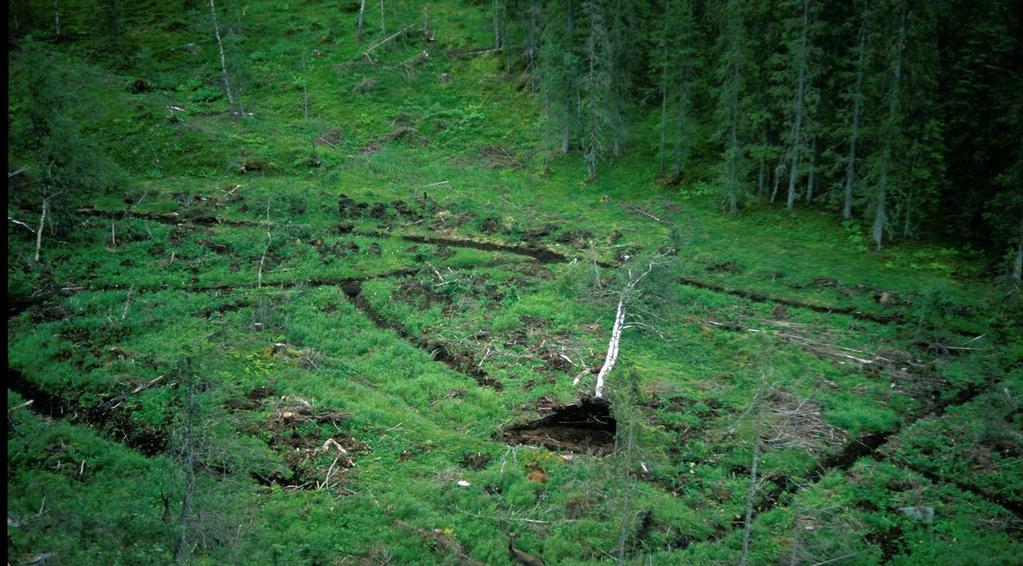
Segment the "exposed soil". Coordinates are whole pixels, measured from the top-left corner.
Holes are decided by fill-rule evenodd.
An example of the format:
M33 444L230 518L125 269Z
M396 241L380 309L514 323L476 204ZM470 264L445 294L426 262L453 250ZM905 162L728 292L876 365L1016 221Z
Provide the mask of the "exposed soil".
M111 407L109 401L90 409L82 409L74 400L46 392L24 377L19 370L7 368L7 387L33 403L27 407L37 413L54 419L67 418L73 423L83 422L94 427L110 439L135 449L147 456L154 456L164 451L168 444L168 436L164 431L132 421L129 411Z
M471 352L459 352L452 350L448 344L437 342L414 336L410 331L397 322L389 321L379 314L362 294L362 286L360 280L350 280L342 285L342 289L354 306L365 314L377 327L393 331L409 343L427 352L434 358L448 366L454 370L469 376L481 385L499 390L503 389L503 383L487 375L475 362Z
M831 314L843 314L859 320L863 320L883 324L889 324L893 322L903 322L903 317L900 313L886 316L865 312L849 307L842 307L822 305L784 298L770 296L743 289L728 289L715 284L681 276L679 280L681 284L689 286L745 298L755 302L769 302Z
M338 426L348 419L348 414L327 410L316 410L306 401L299 399L291 399L279 405L263 428L270 434L268 444L282 455L289 469L289 473L275 472L265 475L253 472L253 479L264 485L278 484L295 489L315 489L325 487L336 488L345 482L344 470L355 467L354 457L369 450L367 445L353 438ZM329 436L324 440L324 431L328 431Z
M950 407L968 403L994 382L998 376L988 377L985 383L964 388L953 398L931 405L925 405L929 408L909 417L897 428L889 431L865 434L846 443L842 449L821 459L816 467L807 477L810 484L814 484L833 470L847 471L859 460L866 457L884 459L884 455L880 453L880 449L890 438L920 419L931 416L941 416ZM786 478L769 478L768 485L759 502L754 508L753 519L760 513L775 508L785 497L801 489L804 484L790 481ZM988 501L1005 509L1019 517L1020 506L999 496L995 496L967 486L961 486L964 491L968 491ZM690 539L689 543L701 541L718 541L733 531L744 527L741 521L731 529L722 530L705 539ZM910 467L911 470L937 482L959 484L954 480L948 480Z
M593 398L585 398L571 404L554 406L552 414L524 424L508 426L497 434L497 438L511 445L524 445L543 446L552 450L601 455L610 453L614 448L617 423L610 411L611 405L605 400Z

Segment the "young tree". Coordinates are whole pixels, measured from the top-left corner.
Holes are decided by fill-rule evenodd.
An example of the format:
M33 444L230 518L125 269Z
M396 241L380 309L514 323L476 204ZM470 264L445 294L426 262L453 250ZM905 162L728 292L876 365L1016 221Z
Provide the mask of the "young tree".
M235 106L235 98L232 90L224 48L217 20L217 12L214 0L210 0L211 18L215 37L218 47L226 94L228 101L228 112L235 115L240 115L241 111Z
M357 25L357 32L356 37L357 41L361 42L363 38L364 16L365 16L366 0L360 0L360 5L358 14Z
M42 262L43 235L46 229L61 229L67 212L77 207L89 194L110 186L117 177L117 169L100 152L91 141L80 134L76 122L69 117L75 98L77 73L70 73L59 58L46 52L41 44L27 40L12 58L10 84L13 95L9 107L10 132L9 154L13 161L24 165L23 171L15 180L19 184L9 186L8 207L39 211L39 223L35 231L35 263Z

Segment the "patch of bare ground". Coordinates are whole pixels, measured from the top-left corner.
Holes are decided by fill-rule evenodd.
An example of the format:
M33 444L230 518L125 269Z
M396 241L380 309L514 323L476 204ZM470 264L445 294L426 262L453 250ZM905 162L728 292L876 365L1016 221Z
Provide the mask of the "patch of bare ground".
M499 390L503 389L503 384L498 380L489 376L475 360L471 351L461 351L454 349L452 344L415 336L401 324L388 320L380 314L362 294L362 286L360 281L350 281L342 286L342 290L356 308L362 312L379 328L386 329L394 332L409 343L416 347L425 351L433 358L443 363L452 369L470 377L481 385Z
M168 446L169 436L163 429L137 422L131 418L131 412L124 404L129 397L151 387L163 384L161 378L137 384L134 388L118 395L111 395L95 407L83 407L73 399L43 390L16 369L7 368L7 388L16 392L26 400L24 407L46 417L54 419L67 418L69 422L88 425L105 437L137 450L148 457L164 452Z
M278 484L290 489L318 489L325 488L343 492L347 478L345 471L354 467L357 455L370 451L369 446L353 438L342 426L350 418L346 413L323 409L316 409L306 400L294 398L282 398L276 405L270 417L259 429L269 435L268 444L280 453L287 465L287 473L276 471L267 476L254 472L253 477L263 485Z
M611 406L606 400L595 398L584 398L570 404L541 404L538 408L550 414L532 421L503 428L497 435L498 439L510 445L521 445L542 446L552 450L598 455L609 454L614 448L617 423L611 412Z

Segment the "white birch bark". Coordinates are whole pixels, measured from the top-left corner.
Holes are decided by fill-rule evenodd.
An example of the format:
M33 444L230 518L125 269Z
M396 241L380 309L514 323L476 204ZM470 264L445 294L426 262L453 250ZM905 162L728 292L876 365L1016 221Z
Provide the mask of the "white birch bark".
M43 198L39 227L36 232L36 247L34 259L36 263L40 262L41 254L42 236L47 215L48 205L48 198Z
M616 312L616 316L607 352L604 363L598 374L595 390L595 397L599 398L603 398L604 394L606 377L613 369L618 357L620 342L625 320L625 294L623 293L619 300Z
M226 59L216 16L216 9L214 0L210 0L211 14L212 21L219 52L220 60L223 73L226 92L228 98L229 112L235 113L235 105L226 64Z
M361 0L357 23L357 41L362 41L363 37L364 15L365 14L366 0Z

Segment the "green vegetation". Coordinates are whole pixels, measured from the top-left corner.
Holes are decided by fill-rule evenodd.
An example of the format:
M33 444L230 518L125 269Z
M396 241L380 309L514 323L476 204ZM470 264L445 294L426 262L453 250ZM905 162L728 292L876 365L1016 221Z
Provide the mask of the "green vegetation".
M988 17L954 1L912 7L905 58L911 96L931 96L885 120L892 73L881 61L899 30L898 1L828 9L811 2L767 2L281 2L63 2L12 1L9 23L8 362L8 553L11 564L439 564L508 564L510 546L554 564L1011 564L1018 561L1023 504L1023 305L1012 272L1018 215L1019 145L963 165L948 156L1011 138L1021 125L1008 73L982 114L1015 107L1003 125L963 123L949 111L994 72L971 59L985 38L997 63L1020 51L1002 32L1020 21L1004 6ZM855 215L841 216L846 175L847 112L817 90L838 80L852 89L859 37L868 38L862 175L854 187ZM911 194L922 204L910 231L880 249L870 237L886 136L893 142L890 199L906 215ZM982 75L941 99L932 89L935 38L949 39L959 57L942 64ZM784 209L766 196L773 184L805 191L814 174L824 197ZM594 395L616 327L622 336L603 399ZM968 30L945 30L940 6L970 16ZM941 105L941 135L917 119L935 109ZM791 47L762 58L771 41ZM944 205L958 191L961 216ZM976 188L963 179L982 168Z

